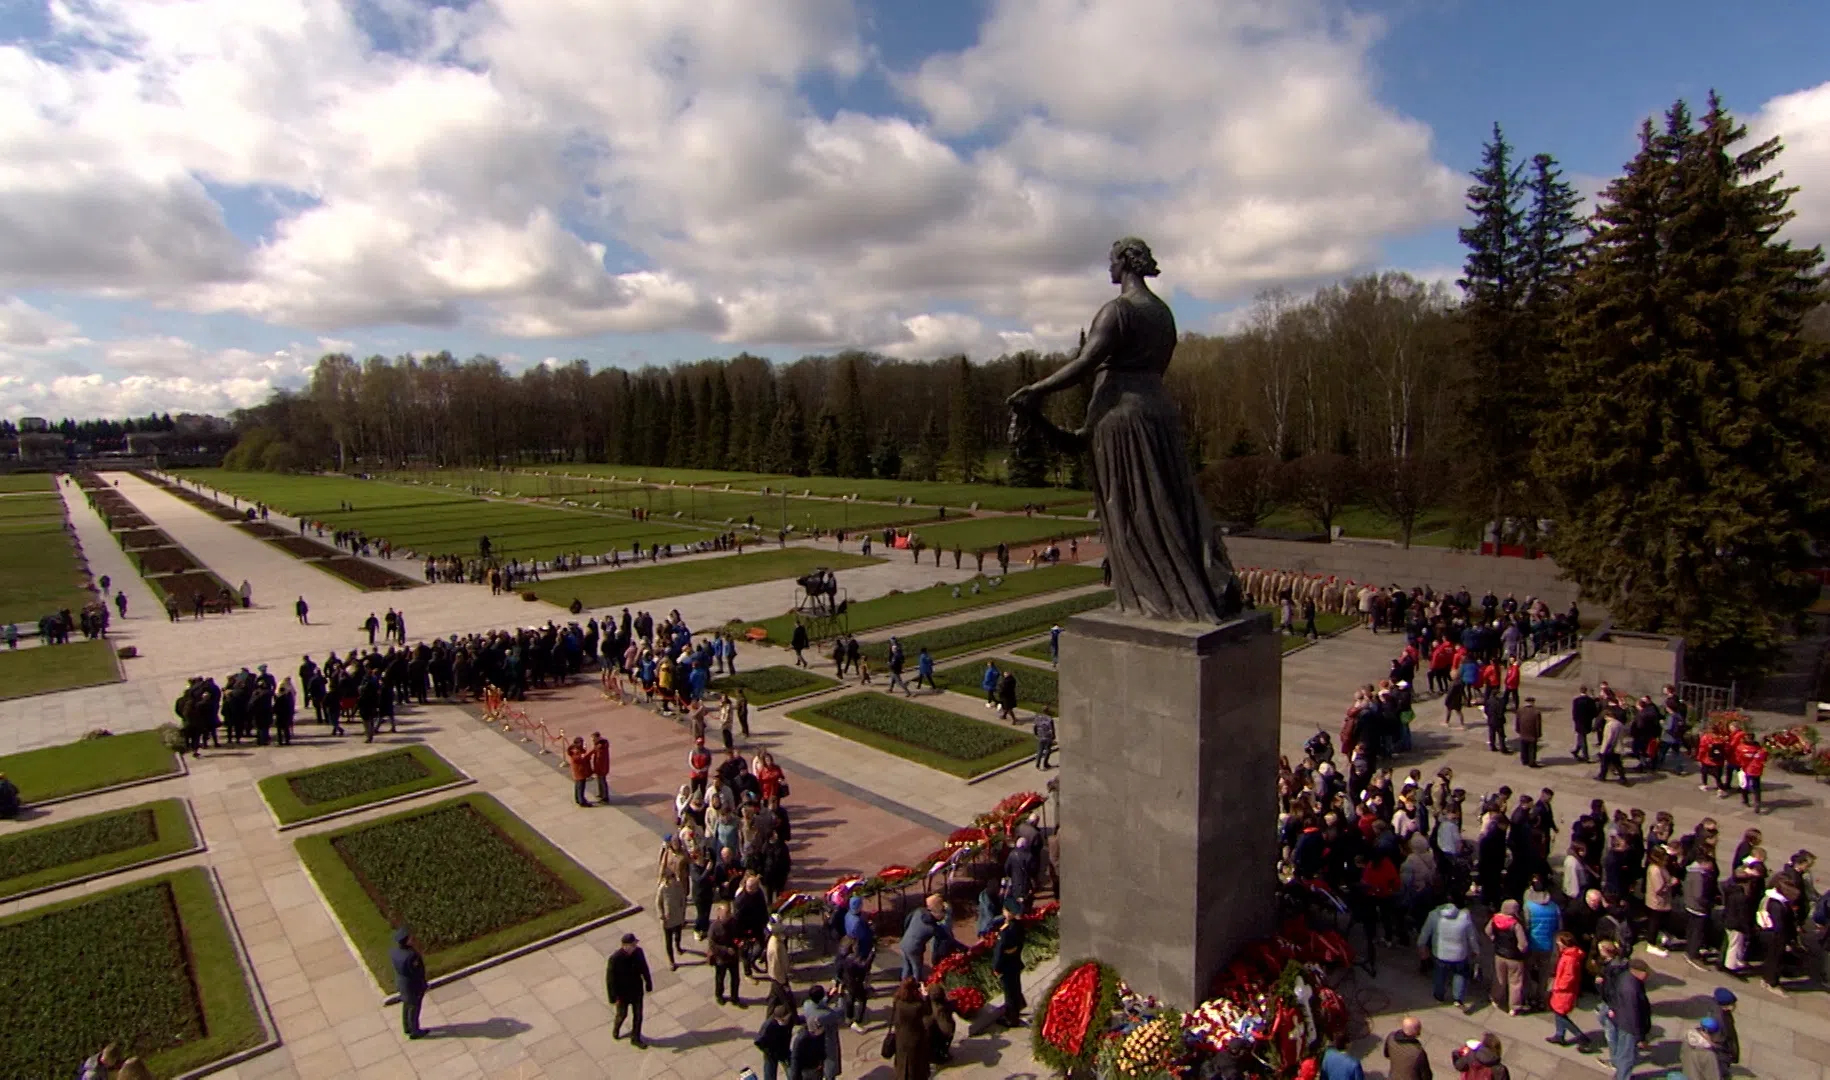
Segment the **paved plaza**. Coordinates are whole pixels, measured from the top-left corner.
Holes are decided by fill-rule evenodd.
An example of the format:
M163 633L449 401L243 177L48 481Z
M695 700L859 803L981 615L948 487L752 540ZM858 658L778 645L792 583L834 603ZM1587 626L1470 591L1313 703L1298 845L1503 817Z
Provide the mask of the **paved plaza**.
M761 1011L714 1005L709 969L696 962L669 973L652 913L645 912L430 991L423 1018L434 1037L409 1043L291 850L298 833L278 834L253 785L262 776L376 750L355 739L334 740L306 721L295 746L207 751L185 777L54 806L34 826L169 795L189 798L209 850L143 874L202 863L217 871L283 1045L219 1075L230 1077L597 1077L714 1080L761 1063L752 1045ZM61 487L95 574L107 573L128 592L130 611L111 636L140 650L120 684L0 703L0 753L65 742L96 726L122 732L164 724L187 677L265 663L288 675L301 657L367 644L356 624L391 605L406 613L411 639L569 618L561 609L458 584L366 595L139 480L108 475L147 516L233 585L253 585L254 610L171 624L76 489ZM671 795L683 778L688 739L676 720L606 700L593 682L530 697L528 714L576 735L602 730L613 746L612 807L578 809L555 758L483 722L475 708L441 704L403 712L400 730L377 743L426 742L547 837L636 904L651 904L658 837L671 828ZM946 833L1011 793L1041 787L1046 777L1024 764L974 785L794 722L775 708L753 710L751 745L769 746L793 783L795 886L816 886L930 851ZM1576 682L1571 676L1526 681L1547 711L1546 768L1534 771L1486 750L1483 730L1444 729L1437 702L1419 705L1415 749L1399 768L1451 766L1472 798L1505 782L1521 792L1552 786L1563 826L1593 799L1673 813L1684 831L1706 814L1718 818L1725 839L1757 824L1777 859L1800 847L1830 854L1829 785L1771 770L1767 814L1759 818L1698 790L1694 780L1665 777L1621 789L1568 760L1566 704ZM1407 1010L1421 1014L1436 1076L1449 1076L1448 1048L1489 1028L1505 1039L1507 1064L1520 1080L1607 1076L1594 1059L1546 1046L1548 1016L1464 1015L1435 1006L1408 953L1352 977L1349 995L1381 1037ZM1399 639L1356 630L1295 652L1283 660L1283 747L1293 756L1319 726L1334 735L1355 686L1382 677ZM1830 997L1799 991L1782 1000L1728 979L1739 994L1744 1074L1788 1080L1830 1080ZM605 957L629 928L642 936L657 987L648 1000L647 1052L612 1039L603 978ZM1677 1039L1718 982L1673 959L1654 958L1655 1051L1641 1078L1675 1067ZM644 603L656 613L677 607L694 627L781 613L792 595L792 581L777 581ZM966 1035L964 1024L949 1077L994 1078L1046 1076L1027 1053L1029 1032ZM879 565L839 574L854 600L972 576L897 556ZM869 1033L844 1032L845 1078L889 1077L889 1065L877 1057L895 950L885 945ZM131 873L1 906L1 915L121 884ZM740 660L746 669L787 661L787 653L750 645ZM796 986L831 977L824 957L804 955ZM973 699L941 692L923 701L984 718ZM1370 1075L1385 1075L1373 1038L1356 1043ZM311 602L313 626L297 625L291 603L301 593ZM1028 977L1032 1000L1056 974L1048 964ZM299 831L305 833L391 813L391 807ZM1067 903L1073 903L1072 851L1063 856ZM1073 745L1058 760L1074 768Z

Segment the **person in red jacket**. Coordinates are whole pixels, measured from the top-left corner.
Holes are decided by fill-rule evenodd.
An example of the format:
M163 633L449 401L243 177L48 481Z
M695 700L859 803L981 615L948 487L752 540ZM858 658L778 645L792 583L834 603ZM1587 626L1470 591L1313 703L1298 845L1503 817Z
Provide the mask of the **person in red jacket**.
M1447 692L1456 650L1446 639L1437 642L1430 654L1428 686L1430 690L1443 693Z
M1520 662L1515 658L1507 663L1502 677L1504 693L1503 702L1508 705L1516 712L1520 706L1520 690L1522 671Z
M601 733L593 732L589 758L590 770L596 782L598 797L601 803L607 805L610 797L607 782L607 777L610 766L610 745Z
M1585 1054L1589 1048L1589 1038L1579 1025L1571 1020L1586 979L1584 965L1585 955L1572 931L1561 931L1556 935L1557 958L1547 1003L1555 1024L1554 1032L1546 1041L1559 1046L1572 1045ZM1573 1040L1565 1039L1565 1033L1573 1035Z
M1751 805L1757 815L1763 810L1762 794L1762 778L1768 754L1756 739L1748 738L1740 744L1736 763L1742 774L1742 788L1741 793L1744 806Z
M590 752L586 747L582 737L575 737L565 751L566 760L574 783L574 800L578 806L589 806L586 796L586 785L591 774Z
M694 794L702 794L707 787L712 760L712 756L705 746L704 737L695 738L695 745L689 756L689 781Z

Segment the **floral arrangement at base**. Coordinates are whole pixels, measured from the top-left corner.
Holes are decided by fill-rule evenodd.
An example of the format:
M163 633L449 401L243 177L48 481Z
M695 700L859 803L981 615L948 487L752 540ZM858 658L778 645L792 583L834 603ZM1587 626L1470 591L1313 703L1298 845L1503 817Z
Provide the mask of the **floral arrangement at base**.
M1730 734L1732 726L1738 726L1743 730L1752 733L1755 729L1751 716L1739 710L1730 709L1710 711L1700 733L1724 737Z
M1830 780L1830 749L1817 751L1809 760L1811 772L1820 778Z
M959 986L948 991L946 995L947 1000L957 1014L968 1020L972 1020L987 1003L987 995L975 986Z
M1772 760L1780 762L1802 761L1808 759L1815 752L1818 741L1818 733L1814 727L1802 724L1772 732L1761 739L1761 744Z
M1043 996L1037 1008L1037 1020L1033 1025L1033 1054L1038 1062L1064 1075L1092 1067L1096 1062L1103 1032L1120 999L1120 980L1114 968L1091 959L1083 959L1070 965Z

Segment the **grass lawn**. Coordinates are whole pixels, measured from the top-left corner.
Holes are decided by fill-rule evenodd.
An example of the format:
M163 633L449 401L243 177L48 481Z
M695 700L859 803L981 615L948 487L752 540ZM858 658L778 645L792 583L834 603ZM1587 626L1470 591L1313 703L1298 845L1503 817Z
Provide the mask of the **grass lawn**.
M589 608L607 607L722 588L799 577L820 566L838 570L877 564L884 560L854 554L798 547L767 548L684 562L653 564L556 579L530 586L551 602L565 606L575 597Z
M64 514L64 502L55 492L34 493L0 495L0 522L9 522L32 519L47 519L61 521Z
M545 471L582 476L592 476L632 483L638 481L651 484L716 485L730 484L735 486L777 482L795 482L797 478L735 471L627 465L587 464L565 464ZM487 471L484 475L492 476L505 475ZM428 475L437 476L439 471Z
M988 587L988 579L981 577L957 586L961 595L953 597L955 586L943 583L912 592L898 593L849 605L847 611L849 629L855 635L884 627L1009 602L1053 591L1098 583L1102 576L1097 567L1061 565L1013 572L996 587ZM768 633L768 640L784 645L791 639L795 622L792 613L757 623ZM980 586L976 594L971 587Z
M995 724L883 694L865 692L791 711L790 718L958 777L968 778L1034 754L1034 739L1027 728Z
M938 547L949 553L956 545L968 554L980 551L994 551L999 543L1015 546L1088 535L1098 531L1095 521L1007 515L995 517L972 518L920 526L912 531L928 548Z
M901 636L906 656L914 658L924 646L936 660L988 648L1039 634L1072 615L1109 605L1114 597L1110 590L1101 590L1094 593L1026 608L1004 614ZM889 644L885 641L867 643L862 646L863 655L878 663L887 660Z
M0 836L0 870L8 875L0 881L0 899L81 878L116 870L192 849L198 842L182 801L174 798L147 803Z
M158 731L142 731L74 742L0 757L0 773L6 774L19 788L21 800L25 805L143 779L177 774L180 767L176 753L165 747Z
M79 638L68 644L57 646L40 646L28 649L0 651L0 701L35 694L119 682L122 678L112 643L104 639L86 641Z
M1034 644L1023 646L1012 651L1015 655L1028 658L1052 663L1048 642L1045 640Z
M740 689L744 691L751 706L760 707L772 704L778 701L838 685L834 679L792 665L778 665L743 672L735 676L718 677L712 681L711 688L722 693L734 694Z
M252 500L259 500L287 513L322 521L330 528L353 528L419 554L476 554L480 537L488 535L496 556L549 559L560 553L603 554L615 549L627 552L634 543L686 544L707 537L706 530L671 519L637 522L626 515L488 500L431 487L345 477L232 472L218 469L184 470L179 476ZM344 502L356 508L350 512L337 509Z
M463 780L462 774L426 745L409 745L401 748L307 769L273 775L260 780L257 787L281 824L289 825Z
M437 977L627 907L626 901L489 795L471 795L348 827L308 836L296 841L297 850L380 986L392 992L395 978L388 957L394 927L410 924L419 940L429 976Z
M175 1076L260 1043L265 1035L233 942L206 870L186 869L0 919L0 969L6 972L8 1002L0 1014L0 1077L73 1077L84 1059L113 1040L127 1056L142 1056L154 1076Z
M1019 707L1033 711L1047 711L1053 714L1059 710L1059 690L1056 672L1051 669L1001 660L998 665L1000 670L1013 672L1017 678L1017 703ZM936 681L940 688L971 696L982 702L984 697L981 681L985 670L985 663L970 663L937 670Z
M0 517L0 547L6 554L0 561L0 623L35 624L39 618L68 607L74 614L94 596L88 589L90 576L65 529L62 502L56 499L55 514ZM0 508L18 500L0 498ZM40 503L35 496L29 502Z
M54 476L49 473L20 473L16 474L0 475L0 493L31 492L46 492L55 491Z
M1333 523L1343 529L1343 536L1398 541L1399 529L1388 517L1371 507L1358 506L1346 508ZM1453 515L1447 510L1430 510L1421 515L1414 528L1412 542L1414 546L1451 547L1456 541ZM1259 523L1262 528L1302 532L1318 532L1319 528L1314 520L1300 510L1292 507L1279 507Z

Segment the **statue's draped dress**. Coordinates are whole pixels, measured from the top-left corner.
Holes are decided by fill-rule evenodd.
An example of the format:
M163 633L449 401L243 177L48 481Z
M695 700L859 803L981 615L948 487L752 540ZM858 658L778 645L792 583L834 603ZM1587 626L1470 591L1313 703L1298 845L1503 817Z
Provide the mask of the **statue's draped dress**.
M1178 409L1162 382L1178 340L1173 314L1162 300L1147 292L1116 297L1106 307L1115 327L1112 344L1097 369L1087 420L1094 471L1094 489L1119 607L1152 617L1185 622L1220 622L1231 613L1226 596L1234 571L1195 483Z

